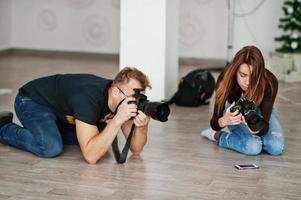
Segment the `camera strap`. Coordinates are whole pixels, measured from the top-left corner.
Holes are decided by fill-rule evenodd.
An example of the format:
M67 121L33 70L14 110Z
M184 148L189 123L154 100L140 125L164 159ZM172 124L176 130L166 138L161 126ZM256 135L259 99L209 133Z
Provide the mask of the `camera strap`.
M120 155L120 152L118 144L118 139L117 134L112 144L112 148L114 155L115 158L118 164L120 164L125 163L127 158L128 152L130 148L132 136L133 136L135 128L135 124L133 124L130 131L129 135L126 141L126 143ZM118 109L121 104L125 99L124 99L117 105L116 109L114 113L116 114Z
M129 149L130 149L131 141L135 128L135 124L133 124L131 128L130 133L126 141L126 143L120 155L120 151L118 145L118 140L117 135L115 138L112 144L112 148L115 158L117 162L117 163L121 164L126 162L127 157Z

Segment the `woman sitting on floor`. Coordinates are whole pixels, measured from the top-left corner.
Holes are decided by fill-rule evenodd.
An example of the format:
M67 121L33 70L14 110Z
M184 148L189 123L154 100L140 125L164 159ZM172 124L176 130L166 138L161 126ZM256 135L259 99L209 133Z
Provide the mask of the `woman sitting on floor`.
M202 136L217 142L218 146L234 150L247 155L257 155L263 150L269 154L274 155L279 155L283 153L285 148L285 142L284 133L279 121L277 113L274 107L274 102L277 94L278 86L277 78L269 71L265 67L264 60L261 51L254 46L246 46L237 52L233 60L225 69L218 78L216 86L215 102L213 115L210 122L211 128L203 131ZM255 110L266 122L264 128L259 131L253 131L246 122L246 118L241 112L230 112L230 109L240 100L244 98L254 102L255 106Z

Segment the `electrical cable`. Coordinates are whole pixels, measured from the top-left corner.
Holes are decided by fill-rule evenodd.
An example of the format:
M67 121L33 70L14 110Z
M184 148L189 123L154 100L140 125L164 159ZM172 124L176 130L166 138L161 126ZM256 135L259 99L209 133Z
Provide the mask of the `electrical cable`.
M237 17L242 17L243 21L243 22L245 25L249 33L255 42L257 46L258 45L261 49L260 41L259 43L258 40L248 23L246 17L251 15L257 11L263 4L265 1L266 0L262 0L262 1L258 3L258 5L254 7L251 11L246 12L245 13L240 0L238 0L238 5L240 8L240 10L244 13L239 14L239 15L234 13L234 16Z
M243 17L251 15L257 11L263 4L263 2L264 4L266 0L261 0L254 8L247 12L243 13L235 13L234 11L234 16L239 17ZM238 0L238 4L241 5L240 0Z

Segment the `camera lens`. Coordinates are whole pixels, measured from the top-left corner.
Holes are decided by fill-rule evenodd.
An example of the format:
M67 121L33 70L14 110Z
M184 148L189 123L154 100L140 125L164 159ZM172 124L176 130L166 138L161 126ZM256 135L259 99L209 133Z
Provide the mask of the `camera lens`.
M137 104L138 110L140 110L147 115L154 119L162 122L166 122L170 113L170 109L168 105L169 104L158 102L151 102L147 100L147 96L141 93L139 89L134 89L135 92L134 97L136 99L135 103Z
M246 112L245 118L247 123L249 127L252 131L261 131L266 125L267 127L267 123L264 119L264 118L257 114L256 111L252 110L247 113Z
M139 109L147 115L154 119L162 122L166 122L170 113L170 109L168 105L169 104L157 102L141 102L141 105L138 105L138 109Z

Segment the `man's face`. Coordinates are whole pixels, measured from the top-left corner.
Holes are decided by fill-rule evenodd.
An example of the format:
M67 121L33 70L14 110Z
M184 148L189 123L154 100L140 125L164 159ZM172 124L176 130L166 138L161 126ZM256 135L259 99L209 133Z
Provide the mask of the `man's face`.
M144 94L145 94L145 90L143 90L143 88L141 86L140 82L135 79L130 79L127 83L121 84L117 86L115 87L117 87L119 91L119 95L121 99L127 98L128 97L132 97L134 94L134 90L132 89L140 89L141 93Z

